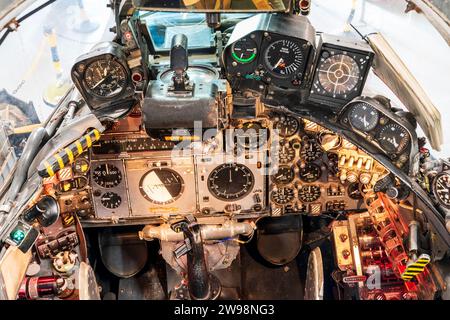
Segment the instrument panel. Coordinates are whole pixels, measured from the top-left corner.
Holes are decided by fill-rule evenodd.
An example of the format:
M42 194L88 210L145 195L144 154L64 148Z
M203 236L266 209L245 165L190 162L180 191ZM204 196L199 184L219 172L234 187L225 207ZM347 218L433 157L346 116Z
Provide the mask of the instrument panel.
M378 100L367 97L361 97L354 100L345 107L340 115L341 123L349 127L355 132L363 136L366 140L380 148L400 168L407 168L408 166L411 154L414 150L413 145L415 140L415 130L412 124L403 118L399 116Z
M309 70L310 63L314 54L315 42L314 29L304 17L282 16L270 17L266 15L257 15L236 25L235 29L228 44L223 53L223 62L229 79L234 77L261 81L284 88L300 88Z

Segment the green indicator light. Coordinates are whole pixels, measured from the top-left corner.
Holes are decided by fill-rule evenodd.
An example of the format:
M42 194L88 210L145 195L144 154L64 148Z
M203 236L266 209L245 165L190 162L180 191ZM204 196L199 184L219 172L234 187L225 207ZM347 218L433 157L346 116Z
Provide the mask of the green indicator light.
M256 56L256 55L254 52L250 57L246 58L241 58L237 56L235 52L232 52L232 55L233 59L237 61L237 62L244 63L248 63L254 60Z
M23 230L19 229L16 229L12 232L11 232L10 236L13 241L18 244L22 242L22 241L25 237L25 232Z

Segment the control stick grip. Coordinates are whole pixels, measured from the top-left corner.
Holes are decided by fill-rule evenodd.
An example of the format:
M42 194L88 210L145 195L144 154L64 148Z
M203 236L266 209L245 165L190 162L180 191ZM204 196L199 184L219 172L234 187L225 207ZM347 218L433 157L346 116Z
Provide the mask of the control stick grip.
M171 45L170 56L170 67L176 74L181 75L187 70L188 66L188 39L186 35L182 34L177 34L173 36Z

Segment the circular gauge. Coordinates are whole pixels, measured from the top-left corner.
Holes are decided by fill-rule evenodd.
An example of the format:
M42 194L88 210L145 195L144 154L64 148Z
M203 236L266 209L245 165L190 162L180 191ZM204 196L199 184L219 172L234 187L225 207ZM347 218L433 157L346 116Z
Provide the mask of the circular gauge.
M226 163L215 168L210 174L208 178L208 190L217 198L224 201L234 201L242 198L249 194L252 191L254 183L254 176L250 169L244 165L235 163Z
M119 207L121 203L122 200L120 196L117 194L113 192L107 192L102 195L100 200L103 206L109 209L115 209Z
M317 181L320 177L322 173L320 166L313 163L306 163L304 167L300 168L299 175L300 179L305 182L309 182L309 183Z
M300 125L299 126L299 122L296 117L290 116L281 116L279 122L278 120L274 126L274 129L278 130L278 134L282 137L289 137L295 134L298 130Z
M184 182L182 178L178 173L171 169L165 168L153 168L140 178L139 188L142 196L152 203L163 205L173 202L181 196L184 188Z
M363 199L363 194L361 191L360 185L358 182L354 182L350 184L347 189L348 196L352 199L357 200Z
M319 64L318 71L318 80L320 85L326 92L328 94L334 97L342 96L344 97L350 92L356 88L360 78L360 71L357 62L350 56L343 54L331 55L327 58L323 58Z
M286 187L282 187L284 188L279 188L271 192L271 200L275 203L279 205L285 205L291 202L295 199L295 196L294 189Z
M318 143L313 139L305 139L300 152L301 159L302 158L305 162L310 162L318 159L322 156L323 152L320 147Z
M240 39L233 44L231 48L231 53L232 57L235 61L243 64L252 62L256 58L257 54L257 45L255 41L249 37L245 37Z
M378 139L381 146L386 152L391 153L399 153L403 151L407 146L410 140L408 132L400 125L395 123L392 123L387 125L382 128L379 134L379 138Z
M295 177L295 173L294 168L287 166L279 166L278 171L271 176L272 181L277 184L287 184L293 181Z
M327 161L324 163L327 165L327 169L332 173L337 174L339 170L338 165L338 154L332 152L328 152L327 155Z
M295 159L296 153L295 155L295 150L291 145L290 143L285 143L281 142L279 151L278 156L279 159L278 160L280 164L287 164L291 162Z
M352 106L349 115L349 120L352 127L358 130L366 132L370 131L376 128L380 117L379 112L372 106L366 103L362 102L356 104Z
M303 54L301 49L299 45L291 40L284 39L276 41L269 45L265 52L265 60L266 66L270 72L276 76L284 78L294 74L298 73L301 68L303 64Z
M121 183L122 179L122 174L120 170L116 166L106 163L98 166L94 169L93 174L93 180L100 186L106 188L112 188L117 186Z
M450 173L448 172L443 172L436 175L436 176L433 183L433 190L436 198L439 202L440 204L446 208L450 209Z
M88 90L93 94L99 97L106 98L110 98L120 93L124 90L127 78L127 73L124 67L117 61L110 59L100 59L102 60L97 60L88 65L84 74L84 81L86 84Z
M261 122L252 121L250 122L246 122L237 130L241 130L237 137L237 141L239 145L247 149L256 149L263 146L266 141L267 141L268 137L268 130L262 126Z
M320 187L315 185L303 185L298 192L298 196L301 201L305 203L307 203L315 201L320 198L321 194Z
M89 170L90 166L90 165L89 161L85 158L78 158L74 161L73 165L73 169L76 174L84 174Z

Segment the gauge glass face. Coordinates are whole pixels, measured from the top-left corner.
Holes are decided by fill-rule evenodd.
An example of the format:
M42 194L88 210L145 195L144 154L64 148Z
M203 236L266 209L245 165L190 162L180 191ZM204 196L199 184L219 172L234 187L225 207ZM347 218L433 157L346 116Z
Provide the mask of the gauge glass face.
M435 185L435 195L438 201L445 207L450 209L450 174L446 172L445 173L439 174L436 176Z
M254 183L254 176L250 169L244 165L235 163L226 163L215 168L210 174L208 178L208 190L217 198L224 201L233 201L238 200L246 196L252 191Z
M320 187L315 185L303 185L298 192L298 196L301 201L307 203L315 201L320 198L321 194Z
M379 118L379 112L372 106L366 103L362 102L356 104L352 106L349 115L349 120L352 127L358 130L366 132L370 131L376 128L378 124Z
M323 152L320 147L319 145L316 141L312 139L309 139L303 143L300 156L304 161L309 162L319 159L323 154Z
M184 186L184 182L181 176L176 172L167 168L156 168L149 171L141 178L139 186L140 191L144 198L153 203L163 205L173 202L181 196Z
M358 182L354 182L350 184L347 189L348 195L351 199L358 200L363 199L363 194L362 194L360 185Z
M93 62L87 66L84 76L84 80L87 86L87 88L90 92L98 97L105 98L110 98L122 92L126 84L127 74L123 66L117 61L110 59L102 59Z
M321 86L326 92L328 94L334 97L346 97L346 95L356 88L357 85L360 80L360 71L357 62L350 56L343 54L335 54L324 59L319 63L318 72L318 80Z
M73 169L76 174L84 174L89 170L90 166L89 162L87 159L83 158L78 158L74 161L73 165Z
M277 121L274 127L277 131L278 129L278 134L283 137L288 137L292 136L298 131L299 127L299 122L295 117L289 116L281 116L279 121Z
M231 53L234 60L242 64L250 63L251 62L256 58L257 54L257 45L255 41L249 37L244 37L239 40L233 44L231 49L232 53Z
M289 144L291 143L280 143L280 146L278 156L278 160L280 164L287 164L291 162L295 159L296 154L295 153L295 149Z
M109 209L115 209L119 207L121 203L122 200L120 196L117 194L113 192L107 192L102 195L100 200L103 206Z
M122 179L122 174L120 170L115 166L111 164L106 163L98 166L94 169L93 174L93 180L100 186L106 188L112 188L117 186L121 183Z
M317 181L320 177L322 173L322 171L319 165L312 163L306 163L304 167L300 168L299 175L300 179L305 182L309 182L309 183Z
M295 196L294 189L287 187L282 187L284 188L279 188L271 192L271 200L275 203L279 205L285 205L291 202L295 199Z
M395 123L392 123L387 125L382 128L379 134L379 142L382 147L386 152L391 153L399 153L403 151L407 146L410 140L408 132L400 125Z
M287 184L293 181L295 177L295 172L293 168L288 166L280 166L277 172L272 175L272 181L277 184Z
M267 47L265 54L265 60L266 66L271 73L279 77L285 78L291 75L299 72L303 64L303 54L301 50L299 45L291 40L283 39L274 42Z

